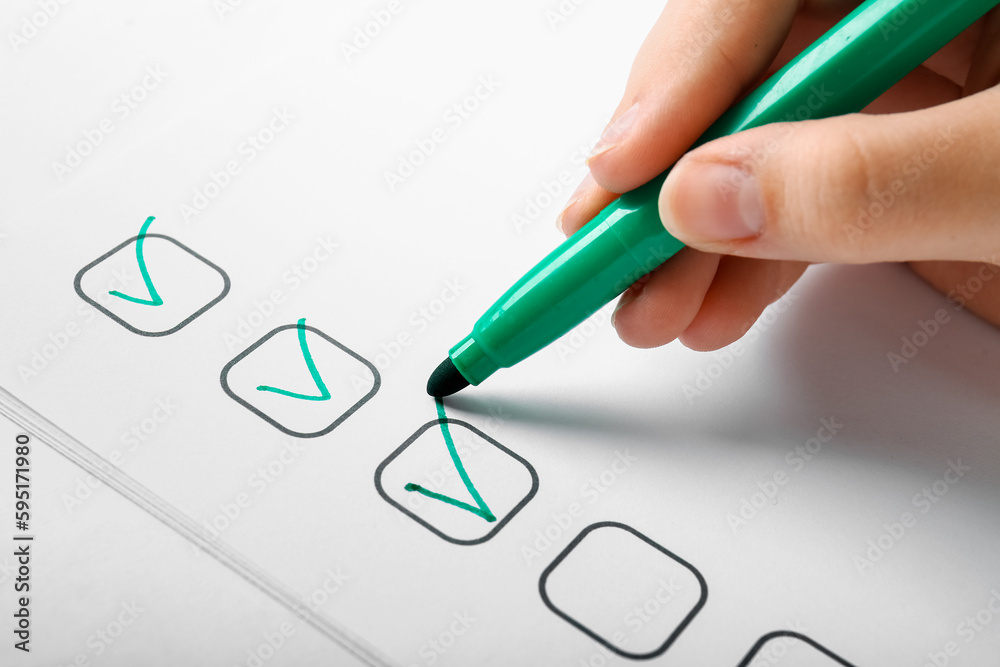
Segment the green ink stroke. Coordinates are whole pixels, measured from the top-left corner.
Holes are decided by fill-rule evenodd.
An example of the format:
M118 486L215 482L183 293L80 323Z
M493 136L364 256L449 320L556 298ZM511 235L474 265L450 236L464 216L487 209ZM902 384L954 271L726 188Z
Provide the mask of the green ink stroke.
M146 299L127 295L115 290L109 291L109 294L140 305L157 306L163 305L163 301L152 282L147 269L145 261L143 248L147 230L154 220L154 216L149 216L144 223L141 228L136 241L136 257L139 269L150 298Z
M310 353L306 339L305 318L301 318L297 324L299 345L303 357L316 387L320 392L319 396L301 394L269 386L261 385L255 388L259 391L265 391L303 400L314 401L325 401L330 399L331 395L318 371Z
M430 491L417 484L409 483L405 485L404 490L411 492L417 492L425 496L468 511L479 516L488 522L493 522L497 519L491 512L473 484L457 452L447 421L442 399L436 397L437 410L441 432L455 467L467 490L475 501L477 506L473 506L445 495Z

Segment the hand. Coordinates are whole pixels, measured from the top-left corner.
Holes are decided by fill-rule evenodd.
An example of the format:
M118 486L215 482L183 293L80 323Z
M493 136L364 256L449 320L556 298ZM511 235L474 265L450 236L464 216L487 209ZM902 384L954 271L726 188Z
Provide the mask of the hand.
M557 224L571 235L618 195L645 183L677 161L660 194L660 214L668 230L689 247L622 294L613 322L622 340L636 347L656 347L677 338L695 350L714 350L741 338L768 305L782 296L812 262L905 262L927 282L993 324L1000 326L1000 84L1000 9L994 10L858 115L765 126L708 143L680 157L708 126L742 95L777 70L860 3L839 0L671 0L638 53L621 102L589 161L591 172L571 199Z

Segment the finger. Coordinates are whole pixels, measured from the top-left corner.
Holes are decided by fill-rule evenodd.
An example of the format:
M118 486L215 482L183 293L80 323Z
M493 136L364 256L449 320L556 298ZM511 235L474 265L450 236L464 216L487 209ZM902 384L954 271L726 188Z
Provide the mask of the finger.
M995 326L1000 327L1000 253L988 258L983 262L934 262L930 261L910 263L909 267L924 280L944 294L958 308L966 308Z
M589 171L576 190L569 198L563 210L556 219L556 228L568 237L584 225L605 207L613 201L618 195L606 190L598 185Z
M964 31L925 61L923 66L961 86L966 82L969 72L969 67L973 54L980 39L982 27L982 20L975 23Z
M925 107L959 98L961 90L955 84L947 85L946 80L935 75L925 68L920 68L892 90L865 110L872 113L889 113ZM556 221L556 228L567 236L576 232L619 195L600 186L589 171L573 194L568 199ZM795 17L792 31L771 64L767 71L760 74L755 84L763 81L783 66L836 23L836 19L815 17L804 12ZM833 0L834 8L842 9L857 2Z
M962 97L962 87L950 79L927 68L921 66L909 74L892 88L864 109L864 113L879 114L899 113L927 108L954 101Z
M766 308L784 295L787 291L802 275L808 266L806 262L777 261L729 256L722 256L711 285L706 293L696 316L679 337L682 343L689 348L700 351L714 350L727 346L742 337L757 320Z
M988 249L1000 249L1000 189L996 178L1000 168L1000 136L995 121L1000 89L992 89L964 99L917 112L878 116L856 115L799 123L770 125L714 141L689 153L671 172L660 194L660 214L668 230L684 243L706 251L752 257L854 263L932 259L976 260Z
M589 160L591 172L568 201L555 224L566 235L573 234L620 194L643 184L671 165L723 111L737 99L743 89L764 72L783 42L799 0L779 0L776 15L770 8L773 4L746 0L672 0L652 29L635 60L622 101Z
M772 61L787 34L800 0L671 0L641 47L628 78L624 95L611 122L594 150L589 163L595 180L610 192L626 192L652 179L675 161Z
M953 100L961 97L961 88L969 72L969 63L977 42L973 39L979 31L970 28L906 77L864 111L868 113L887 113L916 109ZM762 83L822 36L836 24L838 20L816 15L812 12L803 12L796 16L790 33L768 69L755 83Z
M843 2L839 0L833 0L827 3L806 2L801 12L797 15L788 37L771 68L775 71L814 42L842 19L847 12L857 7L860 3L856 1ZM981 40L982 21L977 21L925 61L922 66L960 85L964 84L969 72L969 67L973 54Z
M1000 9L993 9L984 19L980 41L972 58L972 64L965 86L965 95L974 94L1000 84Z
M917 68L865 109L864 113L895 113L928 107L957 99L962 96L962 86L968 72L970 59L975 43L966 37L968 31L943 49L924 65ZM806 12L797 16L788 37L766 73L759 78L761 83L780 69L829 30L835 24L835 20L815 17Z
M802 7L802 12L825 17L835 17L840 18L850 11L856 8L861 4L861 0L804 0Z
M611 320L622 340L633 347L648 348L663 345L673 340L688 327L698 312L705 294L712 282L719 259L719 255L702 253L686 247L669 261L655 270L644 280L629 288L622 296Z
M858 0L806 0L802 12L795 16L791 31L768 68L759 74L753 85L759 84L791 60L801 51L836 24L844 13L857 6ZM589 171L569 199L556 220L556 228L568 237L581 228L619 195L600 186Z
M968 73L970 56L975 49L980 27L978 23L950 43L892 89L865 109L865 113L895 113L923 108L959 98L961 94L960 86ZM844 15L859 4L858 0L805 0L801 12L795 16L789 33L769 67L759 73L753 85L763 82L835 25ZM568 201L556 222L557 228L568 236L575 232L595 216L619 195L599 186L590 172ZM982 43L996 46L993 53L1000 54L1000 39L987 40L995 33L984 32ZM1000 68L986 67L982 69L995 77ZM984 85L971 92L977 92L989 86Z

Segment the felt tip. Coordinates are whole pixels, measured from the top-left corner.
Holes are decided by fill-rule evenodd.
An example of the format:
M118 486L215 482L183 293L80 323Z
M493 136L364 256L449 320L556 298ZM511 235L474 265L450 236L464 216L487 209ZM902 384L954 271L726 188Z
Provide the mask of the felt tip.
M470 385L470 383L457 369L450 357L444 360L434 371L429 378L427 385L427 393L431 396L438 398L451 395Z

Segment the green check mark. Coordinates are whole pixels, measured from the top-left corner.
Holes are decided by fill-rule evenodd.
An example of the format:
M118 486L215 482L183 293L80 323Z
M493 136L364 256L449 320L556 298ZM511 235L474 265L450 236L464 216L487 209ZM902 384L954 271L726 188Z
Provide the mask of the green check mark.
M308 395L289 391L265 385L261 385L255 388L259 391L270 392L302 400L313 401L325 401L330 399L331 395L316 367L310 352L306 339L305 318L301 318L297 323L299 347L314 383L319 391L320 395Z
M163 305L163 301L152 282L145 262L144 253L144 243L147 231L155 218L151 216L146 219L141 228L136 241L136 257L140 272L149 295L149 299L130 296L122 293L116 290L109 291L110 295L135 303L142 305L157 306Z
M405 491L415 492L465 510L474 514L489 522L494 522L496 519L474 486L458 454L447 423L443 403L440 398L436 398L437 410L439 418L439 423L443 438L456 469L467 490L475 502L476 506L460 501L449 496L430 491L417 484L409 483L404 486Z

